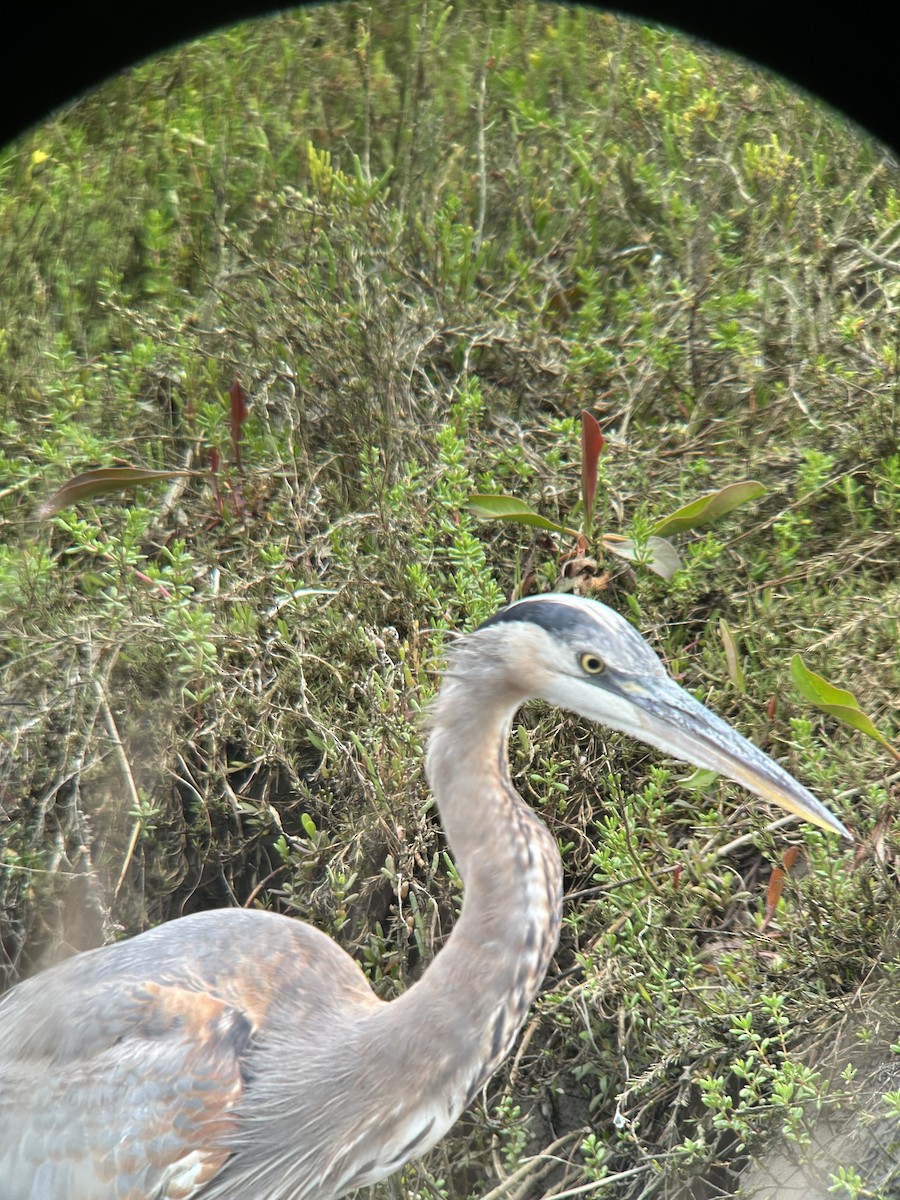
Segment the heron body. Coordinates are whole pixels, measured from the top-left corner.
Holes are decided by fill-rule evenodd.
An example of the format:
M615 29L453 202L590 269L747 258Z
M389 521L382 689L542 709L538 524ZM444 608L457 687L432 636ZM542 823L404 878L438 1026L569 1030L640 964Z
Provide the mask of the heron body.
M515 710L528 698L541 698L633 735L676 757L723 773L812 822L848 837L847 829L785 771L672 681L644 639L621 617L596 601L546 594L512 604L458 643L435 705L425 768L466 889L461 914L445 946L414 986L390 1004L376 998L359 966L327 936L303 923L262 911L220 910L181 918L123 942L78 955L15 987L0 1003L0 1195L8 1200L331 1200L388 1175L441 1139L509 1051L546 971L559 936L563 871L554 838L510 785L505 746Z

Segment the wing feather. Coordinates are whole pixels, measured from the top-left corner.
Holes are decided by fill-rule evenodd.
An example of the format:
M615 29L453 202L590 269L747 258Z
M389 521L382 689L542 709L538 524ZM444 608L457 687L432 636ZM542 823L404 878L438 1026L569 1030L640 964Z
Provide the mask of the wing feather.
M291 1016L304 1025L303 980L313 971L322 990L330 988L359 1002L376 1003L358 967L321 933L301 923L264 913L224 910L181 919L125 942L75 957L20 985L0 1001L0 1175L2 1200L190 1200L215 1179L232 1152L242 1096L253 1085L255 1044L270 1035L265 1022L274 1000L282 1015L289 995Z
M52 1057L26 1058L5 1066L0 1094L0 1173L8 1200L37 1200L51 1196L91 1197L112 1195L143 1200L186 1200L219 1171L228 1154L222 1145L234 1122L233 1111L244 1089L240 1062L254 1031L247 1017L217 997L149 980L118 994L111 1036L104 1042L98 1038L90 1052L59 1067Z

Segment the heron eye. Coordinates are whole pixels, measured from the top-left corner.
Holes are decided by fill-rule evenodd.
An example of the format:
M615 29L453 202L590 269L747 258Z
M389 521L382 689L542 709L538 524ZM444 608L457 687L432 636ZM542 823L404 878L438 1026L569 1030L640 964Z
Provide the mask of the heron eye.
M581 667L587 674L597 674L602 673L605 668L605 664L597 655L590 653L585 653L581 655L580 662Z

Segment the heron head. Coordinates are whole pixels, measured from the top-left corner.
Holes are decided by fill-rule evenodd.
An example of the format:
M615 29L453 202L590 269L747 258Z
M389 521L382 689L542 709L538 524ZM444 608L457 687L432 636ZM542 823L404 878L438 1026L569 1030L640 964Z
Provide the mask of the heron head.
M570 595L550 593L519 600L491 617L467 641L495 666L502 659L506 678L521 688L521 698L539 698L630 735L675 758L723 774L751 792L816 825L852 840L847 828L785 770L676 683L646 641L624 618L600 602Z

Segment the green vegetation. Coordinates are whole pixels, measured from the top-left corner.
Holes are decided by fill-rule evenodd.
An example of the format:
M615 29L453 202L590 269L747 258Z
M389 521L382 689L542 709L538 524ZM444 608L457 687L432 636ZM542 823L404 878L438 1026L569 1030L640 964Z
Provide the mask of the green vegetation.
M447 631L471 628L515 593L561 587L595 594L633 618L684 684L780 759L859 835L860 861L817 830L778 824L734 789L668 766L627 740L537 708L521 715L510 746L514 780L564 848L569 896L561 948L517 1051L448 1139L378 1195L698 1197L733 1193L739 1170L775 1136L802 1150L819 1114L855 1104L857 1052L900 1040L895 1021L866 1019L865 996L896 984L897 771L887 748L813 706L791 684L791 657L851 697L888 741L897 739L900 489L900 175L878 148L776 82L659 31L576 9L484 0L458 8L411 4L322 7L227 31L115 79L0 154L0 706L0 987L55 955L206 906L260 904L310 920L354 952L382 996L400 992L431 958L458 910L461 891L421 775L422 713L438 681ZM550 530L476 518L469 497L504 492L561 526L581 501L580 412L593 412L604 432L593 526L645 548L662 520L700 495L753 479L767 489L705 528L666 530L683 562L670 581L612 554L599 561ZM77 474L121 465L177 473L126 492L84 492L43 520L40 506ZM885 1195L846 1161L834 1194ZM801 855L767 910L767 879L793 846ZM836 1023L870 1032L836 1051Z

